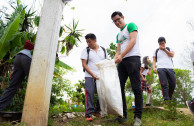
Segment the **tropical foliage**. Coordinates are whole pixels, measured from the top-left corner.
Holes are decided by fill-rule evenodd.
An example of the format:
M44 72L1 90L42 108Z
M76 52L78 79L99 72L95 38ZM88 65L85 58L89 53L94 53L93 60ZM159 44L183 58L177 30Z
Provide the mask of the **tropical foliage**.
M76 22L73 18L73 21L72 26L65 25L66 29L66 32L64 27L61 27L60 32L60 36L64 35L63 34L62 30L63 32L64 30L66 35L67 34L65 38L64 39L59 41L61 46L60 53L62 53L62 54L66 52L66 55L70 54L69 53L73 48L75 46L77 47L79 43L77 42L81 42L80 39L81 36L82 38L82 33L80 32L84 30L82 29L79 30L77 29L79 21Z

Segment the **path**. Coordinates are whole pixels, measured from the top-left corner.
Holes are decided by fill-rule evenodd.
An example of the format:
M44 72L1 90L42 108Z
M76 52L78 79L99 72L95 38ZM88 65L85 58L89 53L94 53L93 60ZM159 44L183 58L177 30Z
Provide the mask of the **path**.
M192 116L193 115L188 108L177 108L178 111L186 115L188 115ZM164 110L168 110L166 108L162 107L153 107L156 108Z

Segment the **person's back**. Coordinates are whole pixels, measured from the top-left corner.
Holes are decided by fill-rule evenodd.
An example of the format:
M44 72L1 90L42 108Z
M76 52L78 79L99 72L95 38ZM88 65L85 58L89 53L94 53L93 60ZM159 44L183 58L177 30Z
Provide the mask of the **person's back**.
M0 101L0 110L2 110L6 107L7 107L18 90L21 86L21 83L25 76L28 77L31 63L32 58L31 51L32 50L34 49L34 44L28 40L27 40L24 46L24 50L20 51L16 56L14 60L13 67L14 65L13 72L11 75L10 84L8 88L6 88L6 89L2 95L1 94Z

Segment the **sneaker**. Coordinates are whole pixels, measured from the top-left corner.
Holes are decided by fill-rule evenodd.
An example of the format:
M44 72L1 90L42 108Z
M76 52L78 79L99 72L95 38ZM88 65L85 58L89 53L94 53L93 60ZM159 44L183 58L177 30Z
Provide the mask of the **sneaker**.
M127 120L127 118L125 117L122 118L121 116L118 116L115 120L119 122L120 123L128 121Z
M141 118L140 120L137 116L135 119L134 126L140 126L141 124Z
M86 117L86 121L92 121L94 120L90 117Z
M194 114L194 106L192 102L190 101L186 101L186 103L188 107L188 109L192 112L190 113Z

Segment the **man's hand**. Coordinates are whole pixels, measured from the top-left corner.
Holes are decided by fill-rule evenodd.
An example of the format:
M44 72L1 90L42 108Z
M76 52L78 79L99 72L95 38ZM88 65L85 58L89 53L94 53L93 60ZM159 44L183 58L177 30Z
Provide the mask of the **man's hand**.
M97 80L98 79L100 78L96 75L94 73L93 75L92 73L92 77Z
M121 62L123 58L120 54L115 60L115 64L116 62L117 64Z
M159 49L164 50L166 48L160 45L159 48Z
M156 73L157 73L156 70L156 68L153 68L153 72Z

